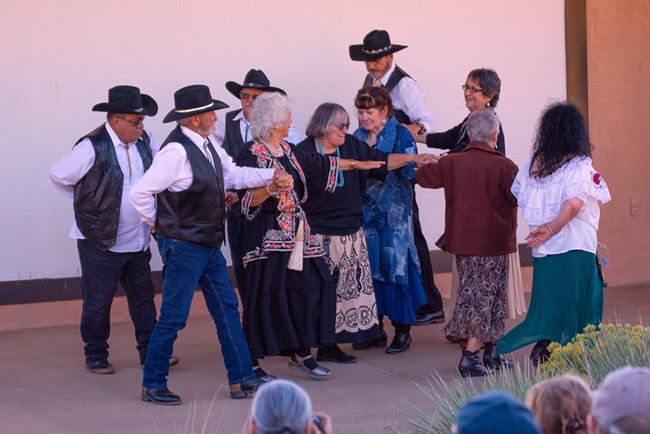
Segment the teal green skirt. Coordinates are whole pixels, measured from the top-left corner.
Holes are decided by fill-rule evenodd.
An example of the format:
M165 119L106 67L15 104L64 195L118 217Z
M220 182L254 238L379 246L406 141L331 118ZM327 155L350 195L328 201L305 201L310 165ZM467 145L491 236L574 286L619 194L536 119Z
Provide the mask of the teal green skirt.
M575 249L566 253L533 259L533 279L531 301L527 316L523 322L496 342L500 353L508 353L541 340L547 339L564 345L589 324L598 325L602 321L603 305L603 287L598 275L595 254Z

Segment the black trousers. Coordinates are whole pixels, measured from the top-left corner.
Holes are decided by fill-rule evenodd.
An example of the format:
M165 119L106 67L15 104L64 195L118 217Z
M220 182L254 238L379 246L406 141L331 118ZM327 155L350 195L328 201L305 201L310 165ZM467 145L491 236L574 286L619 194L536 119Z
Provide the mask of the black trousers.
M150 260L151 256L150 250L138 252L118 253L100 250L89 241L81 239L77 241L81 267L82 311L80 329L85 355L88 360L107 359L108 355L110 328L110 310L119 282L126 293L129 313L135 329L135 336L141 363L145 360L148 346L156 321L155 294L151 278Z
M422 230L419 217L419 210L415 196L414 190L413 210L414 242L417 252L420 264L424 288L430 307L434 311L438 311L443 309L442 297L438 289L435 285L428 244ZM428 309L428 306L423 307Z
M226 210L226 224L227 240L230 252L236 282L232 285L236 287L244 304L245 297L244 290L245 286L244 284L245 274L244 267L242 259L244 255L243 240L244 232L245 218L241 213L240 208L240 204L236 203L233 207Z

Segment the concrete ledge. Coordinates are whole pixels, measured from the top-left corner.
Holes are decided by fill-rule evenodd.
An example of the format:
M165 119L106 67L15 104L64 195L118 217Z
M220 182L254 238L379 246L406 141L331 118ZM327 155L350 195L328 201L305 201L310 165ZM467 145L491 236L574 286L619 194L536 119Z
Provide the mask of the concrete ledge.
M69 278L47 279L38 279L0 282L0 306L5 305L40 303L56 301L77 300L81 298L80 277L70 277ZM430 252L431 262L435 273L446 273L451 272L451 254L439 250ZM532 259L531 250L520 244L519 249L521 267L532 266ZM162 283L161 271L154 271L152 275L155 289L159 293ZM232 267L228 267L230 278L234 286L234 278ZM120 286L116 295L125 295Z

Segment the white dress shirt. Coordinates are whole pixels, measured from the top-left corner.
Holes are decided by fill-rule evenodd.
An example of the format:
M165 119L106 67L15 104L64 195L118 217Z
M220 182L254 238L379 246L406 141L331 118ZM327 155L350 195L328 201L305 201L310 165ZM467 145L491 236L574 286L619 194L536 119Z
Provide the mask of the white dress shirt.
M132 204L142 220L150 226L154 228L156 216L156 207L154 195L168 189L173 192L183 191L189 188L194 180L191 165L183 145L176 142L170 142L158 152L150 169L131 190L129 197ZM275 169L263 169L237 166L229 155L218 145L213 144L221 162L225 189L241 189L261 187L271 183ZM181 131L205 154L203 145L205 140L201 135L185 127L181 127Z
M226 115L222 116L219 116L217 121L213 129L213 134L209 137L213 144L221 146L225 137L225 132L226 128L225 123ZM241 137L244 138L244 143L253 140L251 128L250 127L250 123L245 119L243 110L240 110L234 117L232 121L239 122ZM305 137L304 135L300 134L292 122L290 125L287 137L285 139L288 143L296 144L300 143Z
M145 174L142 160L134 142L127 145L128 149L120 140L109 124L104 123L115 148L115 152L123 175L123 183L116 244L108 250L119 253L144 251L150 246L150 228L142 222L136 211L128 200L128 196L132 186ZM95 162L95 153L90 139L86 138L52 165L49 175L54 187L66 197L70 199L74 198L74 187L88 172ZM84 239L74 219L72 225L69 236L74 239ZM159 145L151 132L147 130L153 155L157 153ZM131 169L131 177L129 177L129 158Z
M390 92L391 97L394 109L404 111L411 121L421 123L426 129L428 133L435 132L436 124L434 119L427 109L422 89L417 82L410 77L403 77ZM379 79L384 87L397 65L394 62L388 72Z

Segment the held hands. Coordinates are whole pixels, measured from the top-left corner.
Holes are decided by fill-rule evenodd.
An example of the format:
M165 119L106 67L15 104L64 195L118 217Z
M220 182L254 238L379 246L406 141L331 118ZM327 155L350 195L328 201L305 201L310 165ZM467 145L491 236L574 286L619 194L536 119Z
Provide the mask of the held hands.
M227 191L225 194L225 204L226 206L230 206L238 202L239 200L237 193L231 191Z
M536 229L528 234L525 239L527 247L534 248L538 247L541 245L553 236L553 234L547 224L542 224Z
M432 154L419 154L415 156L414 161L417 165L419 167L429 164L438 162L440 158L439 156Z
M275 184L276 190L285 191L291 190L293 187L293 178L283 170L277 168L274 173L273 180L273 184Z

